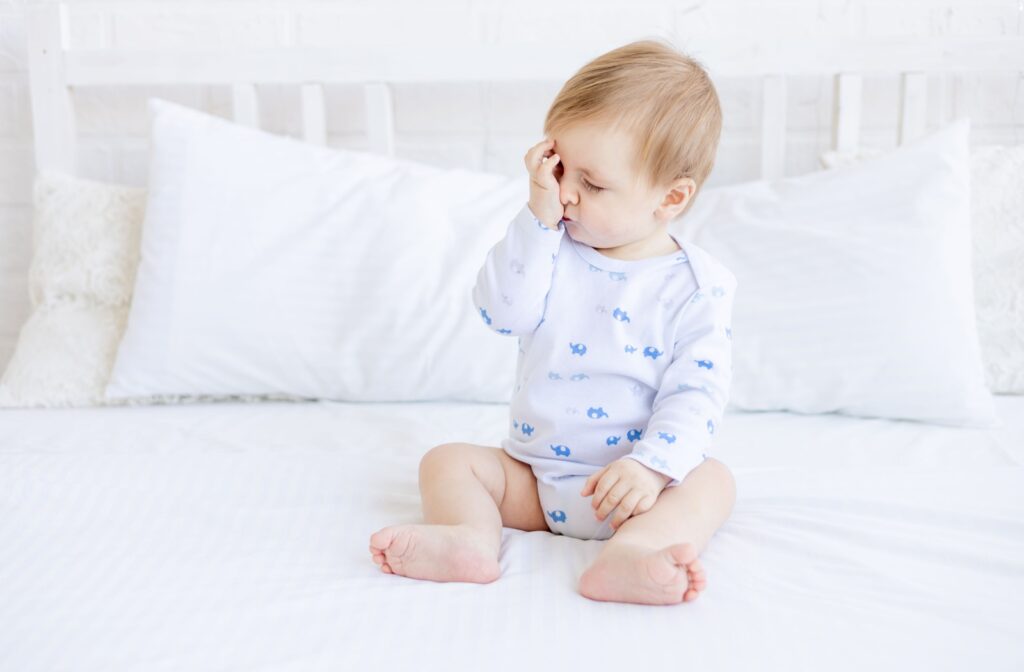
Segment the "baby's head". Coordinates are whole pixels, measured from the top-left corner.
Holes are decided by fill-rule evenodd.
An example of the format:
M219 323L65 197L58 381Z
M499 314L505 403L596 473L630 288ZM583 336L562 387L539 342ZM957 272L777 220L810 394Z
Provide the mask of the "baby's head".
M560 164L556 169L568 234L595 248L619 248L620 255L636 257L665 243L667 223L682 214L692 201L713 167L722 124L721 110L715 87L700 63L657 40L642 40L614 49L587 63L565 83L552 104L544 122L544 135L554 140L553 152L559 154Z

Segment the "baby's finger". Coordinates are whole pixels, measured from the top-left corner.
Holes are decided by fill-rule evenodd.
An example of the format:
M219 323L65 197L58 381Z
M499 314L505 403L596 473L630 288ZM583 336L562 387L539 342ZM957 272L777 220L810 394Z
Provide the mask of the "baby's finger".
M531 172L540 164L543 154L550 150L555 140L550 139L546 139L530 148L524 157L524 161L527 167Z
M547 189L557 189L558 185L558 180L554 175L555 169L559 162L558 154L555 154L549 157L543 157L536 173L537 180Z
M602 501L610 486L606 483L602 482L610 478L613 484L617 477L609 473L605 473L601 478L599 478L592 489L593 495L591 504L595 511Z
M601 476L608 469L605 467L591 475L587 480L580 494L582 496L588 496L593 492L595 487Z
M652 508L658 498L653 495L646 495L639 501L634 510L634 515L638 515L647 512Z
M553 174L560 160L559 154L554 154L544 159L544 166L548 171L549 173Z
M599 479L594 488L594 494L592 500L592 506L596 509L603 501L609 491L619 481L619 476L614 472L609 470Z
M627 494L617 508L611 522L612 529L616 529L636 512L637 506L644 495L635 489Z
M619 505L631 489L631 485L627 481L619 480L603 499L600 506L597 511L597 518L604 521L610 513Z

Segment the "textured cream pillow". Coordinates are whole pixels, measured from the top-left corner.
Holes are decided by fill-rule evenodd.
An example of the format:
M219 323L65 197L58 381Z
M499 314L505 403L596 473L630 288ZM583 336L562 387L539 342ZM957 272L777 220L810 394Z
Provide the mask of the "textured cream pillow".
M987 386L992 393L1024 394L1024 145L975 147L971 149L971 199L972 259L977 327ZM819 158L825 168L847 165L883 154L882 149L863 148L849 153L827 152Z
M100 402L125 322L138 260L139 230L145 207L145 190L74 178L56 173L41 173L34 183L33 256L29 271L29 289L32 314L20 330L17 346L0 383L0 403L4 406L66 406L91 405Z
M987 384L993 392L1024 394L1024 144L1012 147L981 147L972 151L972 198L973 252L977 323L982 354L985 360Z
M17 408L108 405L112 406L220 400L291 399L285 396L267 397L191 397L168 395L128 401L104 401L104 393L127 320L139 258L140 234L146 203L146 189L93 181L53 172L41 172L34 183L33 254L28 276L32 313L20 331L16 348L0 382L0 407Z

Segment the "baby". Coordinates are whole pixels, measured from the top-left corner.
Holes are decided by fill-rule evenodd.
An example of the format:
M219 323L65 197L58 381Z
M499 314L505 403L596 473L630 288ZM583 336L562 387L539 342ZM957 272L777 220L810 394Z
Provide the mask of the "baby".
M473 300L485 324L499 334L518 337L519 352L508 436L498 448L453 442L431 448L419 463L419 480L425 524L387 526L370 536L370 552L382 571L419 579L489 583L499 578L502 527L609 541L579 579L579 593L594 600L655 604L690 602L707 586L699 555L730 514L735 500L735 481L727 466L707 455L727 402L731 371L731 314L736 278L705 251L668 230L669 223L684 213L712 168L721 129L721 112L714 85L699 63L655 39L616 48L585 65L563 86L547 113L543 139L524 155L530 181L529 199L488 254L473 291Z

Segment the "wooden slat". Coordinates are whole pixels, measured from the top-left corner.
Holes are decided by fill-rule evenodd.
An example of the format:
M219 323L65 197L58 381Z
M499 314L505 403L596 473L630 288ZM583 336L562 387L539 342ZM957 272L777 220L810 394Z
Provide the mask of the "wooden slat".
M782 177L784 173L786 137L786 79L780 75L771 75L764 78L762 92L763 105L761 131L761 175L763 179L776 179Z
M371 151L390 156L395 154L395 140L393 104L390 88L387 83L370 83L365 86L365 109L369 146Z
M303 122L303 137L308 142L320 145L326 145L326 108L323 84L310 83L301 85L301 103Z
M252 83L240 83L232 85L233 103L233 118L237 123L255 128L260 128L258 98L256 85Z
M71 93L65 77L64 51L66 47L67 7L62 4L27 5L29 77L34 135L34 152L37 171L51 170L71 174L76 174L77 154L77 139L75 115Z
M553 51L527 48L519 44L438 44L410 59L404 51L381 45L354 46L341 48L301 48L291 47L174 51L118 50L73 51L67 55L67 77L70 86L189 84L229 84L244 82L300 84L313 81L327 83L480 81L549 80L564 81L584 63L606 50L607 44L579 44L568 41ZM709 67L712 76L827 75L844 72L892 74L895 69L919 72L1018 72L1024 70L1024 36L978 38L943 36L917 39L896 38L851 40L820 39L765 41L738 44L734 41L694 41L687 50Z
M904 72L901 76L900 107L900 119L898 137L898 144L902 145L922 135L926 131L928 105L927 94L927 75L923 73L914 73Z
M863 79L860 74L848 73L835 74L834 81L832 143L832 149L839 152L846 152L856 150L859 140L862 100L862 85Z
M944 126L951 120L953 111L952 96L953 87L951 81L951 75L944 73L937 78L936 89L936 96L938 101L937 118L937 122L939 126Z
M972 116L973 107L979 99L980 91L980 83L976 74L970 74L958 73L952 77L952 85L949 90L950 98L949 104L951 117L955 119Z

